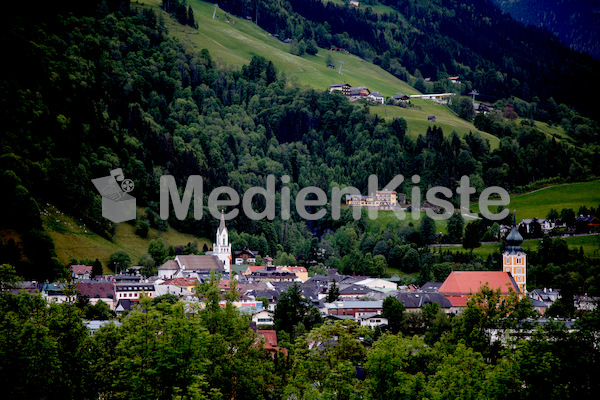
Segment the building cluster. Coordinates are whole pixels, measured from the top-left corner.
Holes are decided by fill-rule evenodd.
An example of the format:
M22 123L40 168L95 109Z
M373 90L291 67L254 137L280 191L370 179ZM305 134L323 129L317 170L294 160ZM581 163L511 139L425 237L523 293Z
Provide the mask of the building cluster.
M540 233L554 235L568 235L578 233L585 233L600 228L600 221L596 216L590 215L580 215L574 218L574 226L568 226L562 221L537 218L523 219L518 225L519 228L528 235L535 234L536 227L536 223L538 224Z
M363 86L351 86L345 82L340 84L333 84L329 86L329 92L341 91L343 95L347 96L350 101L356 101L362 99L376 103L380 104L384 104L385 100L385 97L377 91L371 92L367 87Z
M373 194L367 196L363 195L346 195L345 198L347 206L358 207L375 208L381 210L392 210L399 209L401 206L406 204L406 195L397 193L396 191L386 190L380 190L382 191L377 191Z
M90 278L91 266L72 265L72 275L76 283L75 291L71 284L25 282L20 289L33 293L39 293L50 302L72 301L75 295L85 296L92 305L102 301L118 314L127 312L137 305L142 297L154 298L168 294L178 297L181 301L202 306L202 298L196 291L199 285L218 274L218 289L222 297L221 304L225 305L228 292L236 289L239 295L233 305L249 315L258 334L264 337L266 346L275 354L278 350L275 332L268 329L274 324L273 313L280 297L291 285L299 284L303 297L319 310L326 320L350 319L369 327L385 327L389 322L383 315L383 302L388 297L393 297L403 304L407 312L418 312L428 304L437 303L446 314L459 314L467 305L469 299L485 285L505 297L516 295L522 298L527 297L538 312L543 315L547 308L561 296L558 289L537 289L527 294L527 256L521 245L523 240L515 221L506 239L506 249L502 255L502 271L452 271L443 282L428 282L419 288L413 285L400 285L397 275L387 279L362 276L339 275L335 269L326 274L309 277L306 268L299 266L274 266L270 257L267 265L244 264L244 261L256 260L257 253L247 249L235 252L236 264L231 263L232 256L227 227L222 216L212 253L204 255L179 255L159 267L157 276L145 278L138 273ZM575 309L592 310L598 300L581 296L574 299ZM389 202L396 192L381 192Z

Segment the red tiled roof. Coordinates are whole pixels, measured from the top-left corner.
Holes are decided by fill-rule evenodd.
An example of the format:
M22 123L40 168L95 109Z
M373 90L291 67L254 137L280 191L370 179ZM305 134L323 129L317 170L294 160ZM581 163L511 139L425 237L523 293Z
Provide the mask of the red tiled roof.
M79 265L72 265L71 267L73 272L78 275L82 275L88 273L89 275L92 271L93 266Z
M176 278L172 279L169 279L162 283L162 285L173 285L183 287L193 286L199 283L197 279L193 278Z
M243 273L246 274L250 274L256 271L266 268L266 266L248 266L248 269Z
M219 281L218 285L219 289L230 290L230 282L233 280L229 279L223 279Z
M507 294L511 293L511 287L514 292L519 293L518 286L512 277L508 272L500 271L452 271L439 289L438 292L448 296L457 295L465 295L478 292L483 285L488 284L489 288L495 290L500 289L502 294Z
M276 332L275 330L260 330L257 332L258 336L263 337L265 340L265 347L269 346L273 347L277 347L278 344Z
M289 266L291 267L286 267L289 271L294 272L307 272L306 268L301 266Z
M469 297L463 296L455 297L457 296L445 296L450 302L451 303L453 307L466 307L469 299Z
M257 335L264 338L265 342L263 348L273 355L280 352L287 356L287 349L278 347L277 336L275 330L257 330Z

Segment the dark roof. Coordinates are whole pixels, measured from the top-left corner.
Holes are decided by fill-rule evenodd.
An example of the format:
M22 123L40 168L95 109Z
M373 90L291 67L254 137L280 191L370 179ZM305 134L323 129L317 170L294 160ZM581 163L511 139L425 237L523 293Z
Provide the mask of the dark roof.
M292 272L284 270L278 269L274 267L269 266L262 269L253 272L248 276L254 278L259 277L257 278L263 277L270 278L268 277L289 278L296 278L296 274Z
M428 281L430 282L427 282L421 286L420 290L426 292L437 292L440 287L441 287L442 283L443 282L434 282Z
M115 285L115 291L117 292L134 291L155 291L155 289L154 284L142 283L123 283L125 284L121 284Z
M137 303L132 302L130 299L120 299L118 302L117 309L119 306L119 305L123 307L125 311L131 311L132 307Z
M519 252L523 252L521 245L523 242L523 238L519 232L516 226L516 216L514 216L513 222L513 226L510 232L506 238L506 245L507 243L506 251L513 254Z
M225 225L224 214L223 209L221 212L220 224L218 229L217 234L218 235L223 231L227 229Z
M115 298L115 285L111 282L82 282L77 285L77 289L81 295L85 295L91 298Z
M113 279L116 281L126 281L137 282L141 280L141 276L137 275L123 274L119 274L121 275L115 275Z
M400 301L401 301L406 308L420 308L424 307L427 303L435 303L439 304L443 308L451 308L452 306L451 302L444 296L438 293L427 293L403 292L399 292L394 296Z
M280 293L280 294L285 291L291 286L295 283L291 282L280 282L274 281L276 282L269 282L272 286L273 284L274 289Z
M14 287L14 288L9 290L11 293L16 295L22 292L23 291L30 294L35 294L40 292L40 287L41 289L42 285L36 281L24 281Z
M260 253L257 251L249 250L248 248L244 248L246 249L236 251L234 252L235 256L236 257L246 254L250 256L254 257Z
M265 297L270 300L273 299L276 301L280 298L280 294L278 291L274 290L253 290L246 292L247 295L251 295L255 297L255 299L261 297Z
M340 295L350 295L361 296L371 292L373 290L372 289L366 286L362 285L351 284L339 290Z
M362 86L357 86L359 87L350 87L349 92L350 95L358 95L362 92L361 91L365 90L369 91L368 90L366 87Z
M304 297L313 300L318 300L318 297L321 292L326 293L326 290L323 288L322 290L320 285L312 284L302 284L302 293Z

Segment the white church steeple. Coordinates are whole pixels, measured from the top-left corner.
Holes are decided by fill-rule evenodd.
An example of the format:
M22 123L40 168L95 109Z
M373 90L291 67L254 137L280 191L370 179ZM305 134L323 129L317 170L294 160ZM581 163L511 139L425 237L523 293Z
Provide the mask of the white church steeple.
M220 224L216 233L216 241L213 245L213 255L217 256L220 261L223 262L223 267L225 271L229 273L231 270L231 246L229 242L228 231L225 225L224 214L222 209L221 214Z

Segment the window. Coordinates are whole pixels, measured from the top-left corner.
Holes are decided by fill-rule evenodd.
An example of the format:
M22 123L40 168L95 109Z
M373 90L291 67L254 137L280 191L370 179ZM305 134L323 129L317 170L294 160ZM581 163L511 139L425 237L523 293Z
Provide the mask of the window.
M523 272L522 273L522 268L517 268L516 270L516 274L522 274Z
M517 263L518 264L522 264L522 259L521 258L517 258L516 264Z

